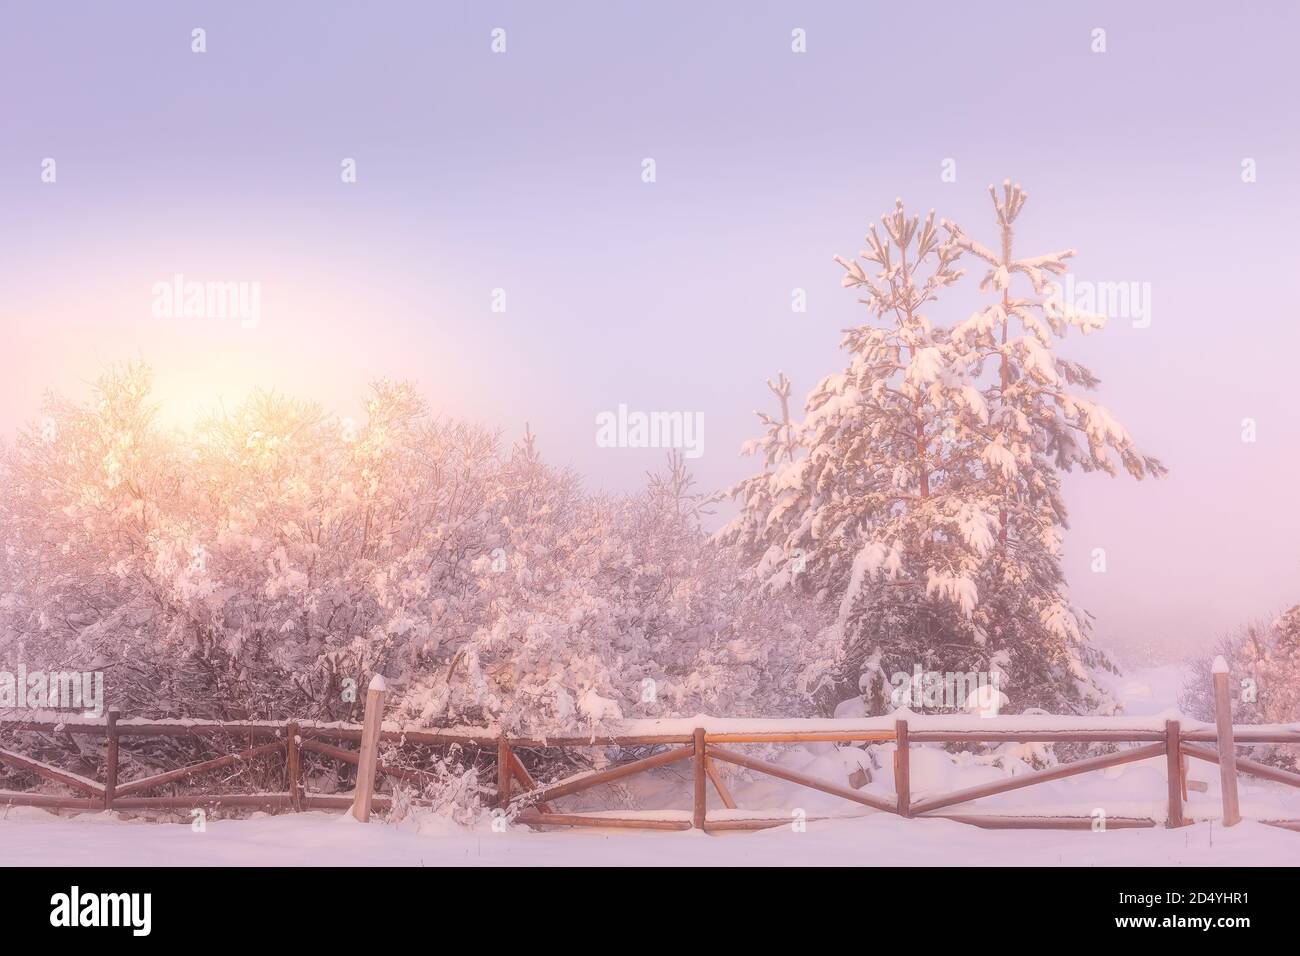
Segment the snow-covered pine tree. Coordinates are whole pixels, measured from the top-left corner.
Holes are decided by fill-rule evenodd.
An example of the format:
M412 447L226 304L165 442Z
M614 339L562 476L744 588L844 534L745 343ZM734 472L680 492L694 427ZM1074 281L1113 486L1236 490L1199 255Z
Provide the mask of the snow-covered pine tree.
M1088 617L1070 604L1058 554L1068 515L1061 492L1061 474L1076 468L1116 475L1119 465L1137 479L1164 474L1162 462L1139 451L1128 432L1107 409L1080 393L1095 389L1100 381L1086 366L1054 354L1055 343L1073 327L1086 336L1105 327L1106 317L1077 309L1062 297L1056 278L1066 274L1073 249L1018 259L1014 253L1014 225L1029 195L1018 185L1005 180L1000 192L990 185L999 241L997 252L967 237L957 225L945 221L945 229L963 251L983 261L986 267L979 289L992 294L993 302L953 328L951 338L958 375L981 381L990 421L971 435L985 464L990 497L998 499L998 547L993 551L984 598L993 635L1012 627L1011 646L1029 642L1029 653L1015 653L1012 682L1021 684L1020 695L1050 700L1049 686L1061 686L1066 706L1104 709L1113 706L1089 675L1095 668L1112 666L1088 639Z
M780 418L776 418L761 410L754 411L766 431L763 437L745 442L742 451L744 455L762 455L764 470L719 494L718 498L733 497L745 503L743 509L717 536L720 541L742 544L741 552L762 555L754 571L756 578L772 591L791 584L804 569L802 549L793 546L788 553L781 542L769 541L773 530L787 514L803 512L807 506L802 477L805 466L800 426L790 418L789 399L791 384L783 372L778 372L777 382L767 379L767 386L777 399L781 410Z
M964 415L986 414L979 390L954 378L949 371L947 331L933 326L923 309L962 274L953 266L961 250L936 228L933 212L923 222L907 216L900 201L882 220L884 238L871 226L862 258L878 267L871 276L857 263L838 259L847 271L844 285L862 289L872 322L847 330L842 344L852 355L845 372L824 378L807 398L795 456L783 455L785 427L767 418L767 436L745 449L765 453L766 470L731 489L743 509L720 536L757 557L757 573L774 588L793 583L838 606L835 628L843 644L837 669L840 679L856 680L866 661L872 662L863 675L880 707L885 675L923 659L925 647L940 644L932 630L944 618L956 625L975 608L977 594L969 582L993 536L992 520L964 505L961 447L943 432ZM884 641L859 639L866 633L879 633ZM929 619L918 601L937 614Z
M1069 324L1099 328L1099 317L1077 315L1049 295L1045 276L1062 274L1067 253L1021 261L1011 259L1011 226L1025 196L1010 188L998 211L1004 255L993 257L984 285L996 289L1000 300L952 329L933 323L927 310L963 273L955 266L961 254L990 255L949 222L942 236L931 212L924 221L906 215L901 203L882 218L883 237L871 226L860 262L837 258L846 271L843 285L862 290L871 321L846 331L842 345L852 356L844 372L824 378L808 397L794 458L779 455L781 430L768 418L768 435L746 449L765 452L765 470L730 489L743 509L719 536L749 553L769 586L798 585L838 608L835 626L841 648L832 683L860 688L873 712L887 708L886 680L899 670L1002 671L1012 704L1070 711L1105 709L1109 704L1089 672L1106 661L1088 645L1085 626L1066 598L1058 548L1065 519L1058 473L1073 466L1112 471L1109 449L1137 476L1162 471L1158 462L1139 455L1125 431L1102 408L1064 391L1069 386L1093 387L1097 381L1084 367L1054 356L1048 328L1061 335ZM1008 286L1013 274L1026 274L1041 298L1012 298ZM1026 327L1032 341L1004 330L1003 315Z

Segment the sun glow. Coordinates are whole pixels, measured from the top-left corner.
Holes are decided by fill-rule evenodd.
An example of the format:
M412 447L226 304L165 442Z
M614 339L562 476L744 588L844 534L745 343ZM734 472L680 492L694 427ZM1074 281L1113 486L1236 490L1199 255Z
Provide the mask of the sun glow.
M161 427L189 431L205 418L237 408L261 384L246 368L228 367L219 362L200 368L190 368L183 371L169 371L156 367L153 393L156 406L156 421Z

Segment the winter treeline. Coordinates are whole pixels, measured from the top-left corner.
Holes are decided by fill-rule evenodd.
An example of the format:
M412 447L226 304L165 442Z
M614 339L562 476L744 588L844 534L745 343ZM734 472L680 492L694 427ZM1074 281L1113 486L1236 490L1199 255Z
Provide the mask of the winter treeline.
M740 513L714 537L700 527L708 497L697 494L679 456L635 495L591 494L572 473L545 465L531 435L508 449L491 430L432 417L410 385L376 384L364 424L353 426L311 405L264 393L188 432L161 430L152 419L147 368L125 366L104 373L88 406L50 397L42 425L21 434L0 460L0 661L106 671L109 701L139 715L356 717L366 679L382 671L397 688L398 719L434 725L489 723L539 733L590 727L618 716L808 714L861 690L867 712L887 712L890 674L912 670L997 673L1013 707L1072 713L1114 709L1093 674L1109 662L1089 641L1087 617L1070 603L1059 557L1066 516L1060 477L1071 469L1148 476L1164 471L1088 393L1099 383L1090 370L1055 351L1066 332L1095 333L1105 319L1073 309L1056 290L1072 252L1024 256L1012 247L1025 193L1009 184L994 193L993 245L982 245L953 223L907 215L901 203L871 228L858 260L838 259L867 314L844 334L847 366L821 380L792 413L790 380L768 381L781 411L760 416L767 432L747 449L762 456L763 470L730 489ZM940 298L966 275L961 263L974 264L987 303L969 316L939 317Z
M1025 257L1014 250L1014 227L1027 195L1008 182L993 193L993 246L981 244L953 223L906 215L901 201L870 230L858 260L839 259L846 287L860 291L867 318L843 336L849 364L816 383L797 421L789 416L789 381L768 382L781 402L781 417L761 415L767 433L748 447L763 458L765 469L731 489L743 510L720 537L751 555L757 576L772 593L805 593L833 615L839 654L823 678L839 697L860 689L868 713L889 710L888 675L920 666L926 671L997 673L1015 711L1032 705L1055 713L1106 712L1115 706L1093 674L1110 663L1088 639L1088 619L1069 602L1059 552L1067 517L1060 476L1073 469L1145 476L1163 473L1160 462L1141 453L1123 426L1102 406L1085 397L1099 382L1087 368L1056 354L1057 342L1072 329L1085 336L1103 328L1104 317L1076 310L1062 298L1055 280L1065 274L1072 250ZM987 303L967 317L940 318L940 298L964 276L963 260L975 266Z
M357 719L369 675L383 671L396 689L396 719L433 725L501 723L513 729L545 732L588 727L607 719L712 711L729 714L806 712L798 687L815 615L802 595L767 595L747 588L741 568L698 526L702 501L678 457L639 494L619 497L586 493L575 476L544 464L530 435L512 449L481 428L431 417L411 386L387 383L375 385L366 423L354 426L307 404L264 393L186 433L158 428L151 413L149 371L138 366L107 371L88 406L50 398L42 426L20 434L0 465L0 664L105 670L108 702L133 715Z

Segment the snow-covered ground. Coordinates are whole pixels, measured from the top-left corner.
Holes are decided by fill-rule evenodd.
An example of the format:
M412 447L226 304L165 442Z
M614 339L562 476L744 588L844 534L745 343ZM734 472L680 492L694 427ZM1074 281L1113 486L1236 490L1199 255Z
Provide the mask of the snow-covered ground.
M1165 716L1177 717L1177 700L1188 677L1188 671L1185 665L1177 663L1132 669L1121 675L1104 674L1099 677L1115 697L1123 702L1125 715L1132 717Z
M14 808L0 828L5 865L157 865L180 866L263 865L476 865L788 865L915 866L938 865L1295 865L1300 862L1300 835L1249 821L1227 830L1212 822L1178 830L1048 831L992 831L943 820L903 820L889 813L842 821L809 822L804 833L787 827L750 833L570 831L530 832L520 828L497 834L488 827L467 830L440 824L361 825L337 814L307 813L210 822L202 834L185 824L116 823L96 814L65 821L33 808Z
M1241 779L1242 810L1249 819L1231 830L1219 826L1218 772L1212 765L1193 761L1191 779L1206 782L1207 792L1190 792L1186 813L1198 823L1175 831L1162 828L1064 831L986 830L947 820L903 820L892 814L868 812L853 819L817 820L817 814L854 812L843 800L766 778L732 781L740 807L785 819L801 811L810 818L803 827L785 825L764 831L717 834L599 830L532 831L518 824L498 833L488 824L466 829L429 814L395 823L358 824L340 813L259 814L247 819L210 819L202 833L185 823L151 823L103 813L61 817L36 808L0 808L0 845L8 865L625 865L972 865L1300 865L1300 833L1262 825L1253 819L1300 819L1300 791L1245 777ZM1164 820L1166 786L1164 757L1043 784L950 809L962 813L1140 816ZM1006 771L921 745L912 751L914 798L998 778ZM1172 716L1182 669L1161 666L1115 681L1131 717ZM845 772L845 760L867 752L824 745L787 749L781 762L827 780ZM679 808L688 789L681 769L669 768L652 779L638 778L638 805ZM875 747L869 791L892 796L891 744ZM611 807L609 792L585 801L575 796L565 809Z

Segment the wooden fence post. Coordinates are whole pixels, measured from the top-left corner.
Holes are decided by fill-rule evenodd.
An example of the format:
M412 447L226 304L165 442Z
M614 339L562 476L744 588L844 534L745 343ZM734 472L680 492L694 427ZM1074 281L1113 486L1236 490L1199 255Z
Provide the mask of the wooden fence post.
M705 730L697 727L694 731L693 778L694 787L693 802L693 826L698 829L703 829L706 817L706 745Z
M1180 722L1173 720L1166 720L1167 791L1168 799L1167 827L1174 828L1184 826L1185 822L1183 814L1183 795L1184 769L1181 748Z
M119 758L119 738L117 728L119 713L117 708L111 706L106 715L107 745L104 793L104 810L111 810L117 785Z
M303 810L302 801L301 758L298 737L299 727L295 721L289 721L286 725L286 764L287 786L292 810L299 811Z
M905 719L896 721L895 781L898 813L905 817L911 817L910 796L910 747L907 721Z
M506 734L503 730L498 738L497 763L497 806L503 810L509 807L512 777L511 752Z
M1228 684L1228 664L1222 656L1217 656L1212 667L1216 715L1217 737L1223 808L1223 826L1232 826L1240 822L1235 750L1231 702Z
M368 822L371 810L378 759L377 754L382 724L383 709L386 692L386 683L383 675L377 674L369 682L365 708L355 796L352 811L354 818L362 822Z

